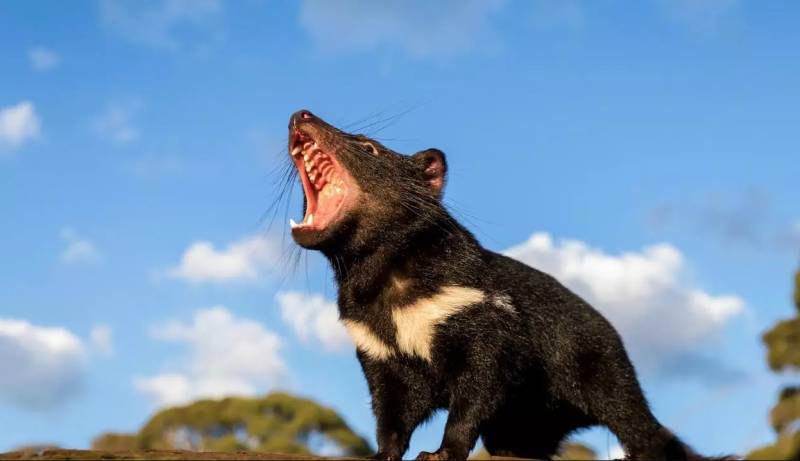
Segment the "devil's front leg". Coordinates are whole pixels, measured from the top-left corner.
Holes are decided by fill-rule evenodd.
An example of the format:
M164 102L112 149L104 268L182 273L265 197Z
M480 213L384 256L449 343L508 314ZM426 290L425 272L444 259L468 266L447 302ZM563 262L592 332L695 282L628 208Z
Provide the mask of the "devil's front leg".
M431 415L435 407L429 379L414 369L403 370L402 375L393 367L386 363L366 357L359 353L359 359L367 379L371 396L372 406L377 422L376 435L379 451L373 455L373 459L390 460L400 460L408 448L411 435L416 427Z
M439 449L432 453L423 451L417 456L416 460L466 460L469 453L476 443L482 423L492 416L500 404L503 393L496 375L488 372L488 364L484 364L487 368L483 370L466 370L455 380L455 385L451 387L451 394L447 420L441 445Z

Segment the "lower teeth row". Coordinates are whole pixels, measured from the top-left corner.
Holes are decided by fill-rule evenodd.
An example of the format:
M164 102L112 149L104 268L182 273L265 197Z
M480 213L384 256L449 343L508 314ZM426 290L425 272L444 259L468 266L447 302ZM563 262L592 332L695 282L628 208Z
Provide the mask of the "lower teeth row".
M303 225L312 225L313 223L313 219L314 215L310 214L303 222L302 224L297 224L294 220L290 218L289 222L291 228L295 228L300 226Z

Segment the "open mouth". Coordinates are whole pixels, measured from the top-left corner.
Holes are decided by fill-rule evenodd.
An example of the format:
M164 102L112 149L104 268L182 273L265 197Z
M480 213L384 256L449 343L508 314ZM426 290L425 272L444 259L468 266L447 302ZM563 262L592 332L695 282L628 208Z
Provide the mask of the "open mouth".
M291 139L290 146L290 153L293 161L298 170L306 199L305 214L301 223L290 220L292 232L296 232L313 230L320 231L335 221L341 211L349 190L349 176L332 153L321 147L315 139L300 130L296 130Z

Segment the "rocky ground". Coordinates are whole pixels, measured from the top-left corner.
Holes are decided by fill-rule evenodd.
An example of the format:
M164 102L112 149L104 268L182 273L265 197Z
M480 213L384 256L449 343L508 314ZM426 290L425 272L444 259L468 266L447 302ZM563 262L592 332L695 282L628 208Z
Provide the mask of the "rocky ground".
M256 461L269 460L320 460L333 461L337 460L348 461L364 460L361 458L337 458L295 454L256 452L200 452L177 450L149 450L127 451L80 450L60 449L42 449L38 450L23 450L4 453L0 453L0 460L142 460L252 460ZM491 457L492 460L522 460L522 458Z
M109 451L91 450L42 449L40 450L24 450L5 453L0 453L0 460L20 460L24 459L45 460L119 460L127 459L140 460L146 459L153 460L277 460L354 460L359 458L327 458L295 454L247 452L199 452L176 450Z

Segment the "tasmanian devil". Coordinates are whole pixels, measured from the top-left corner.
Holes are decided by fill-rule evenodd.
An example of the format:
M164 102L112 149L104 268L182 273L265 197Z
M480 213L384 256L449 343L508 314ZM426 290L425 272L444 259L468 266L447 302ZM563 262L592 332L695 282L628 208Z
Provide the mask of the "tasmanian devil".
M343 132L304 109L290 116L288 151L297 169L305 195L303 222L291 222L293 239L302 247L322 252L330 262L338 287L338 306L341 319L352 338L368 384L377 425L378 459L402 459L414 429L440 408L449 411L441 445L435 452L421 452L417 459L465 459L479 437L491 455L550 459L568 433L594 425L605 425L618 437L629 459L685 459L699 456L659 423L650 410L618 333L600 313L549 275L510 258L483 248L473 235L450 214L441 202L447 169L444 153L433 148L406 157L363 135Z

